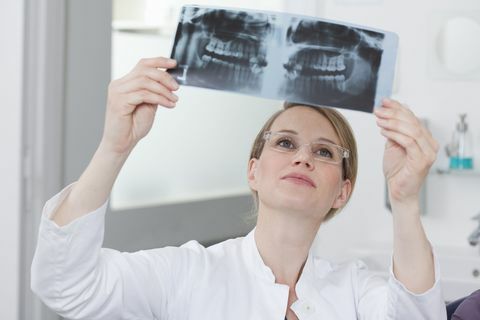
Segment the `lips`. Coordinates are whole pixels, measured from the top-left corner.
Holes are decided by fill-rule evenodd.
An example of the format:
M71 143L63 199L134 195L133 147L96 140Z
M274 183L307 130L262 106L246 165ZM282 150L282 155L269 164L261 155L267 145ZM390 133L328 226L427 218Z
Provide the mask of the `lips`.
M293 173L282 177L282 180L289 180L299 184L303 184L308 185L314 188L316 188L316 185L312 179L305 175Z

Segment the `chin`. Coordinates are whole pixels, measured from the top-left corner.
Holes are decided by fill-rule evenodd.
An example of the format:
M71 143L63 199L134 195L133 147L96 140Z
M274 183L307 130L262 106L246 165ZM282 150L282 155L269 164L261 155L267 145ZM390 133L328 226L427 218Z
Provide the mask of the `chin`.
M288 211L295 212L307 216L318 215L319 212L322 212L322 208L319 207L318 199L312 199L312 195L306 196L308 195L297 193L291 193L293 192L283 194L279 192L277 199L272 199L270 207L282 211Z
M327 203L331 203L330 199L326 199L327 194L319 193L317 189L305 188L305 187L292 184L278 184L276 185L263 186L258 192L260 201L264 206L274 210L294 213L300 216L307 217L323 218L330 209L331 208L324 205Z

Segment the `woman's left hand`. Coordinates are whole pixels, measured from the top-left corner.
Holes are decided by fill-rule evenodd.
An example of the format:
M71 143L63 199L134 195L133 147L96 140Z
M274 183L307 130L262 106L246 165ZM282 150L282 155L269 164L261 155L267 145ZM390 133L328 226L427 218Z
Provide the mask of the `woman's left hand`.
M401 202L418 201L418 198L422 184L432 164L434 163L439 146L430 133L416 116L407 108L395 100L387 99L382 100L382 107L378 108L374 112L377 117L377 124L381 129L381 134L387 138L384 154L383 165L384 174L386 178L389 190L390 198L392 202Z

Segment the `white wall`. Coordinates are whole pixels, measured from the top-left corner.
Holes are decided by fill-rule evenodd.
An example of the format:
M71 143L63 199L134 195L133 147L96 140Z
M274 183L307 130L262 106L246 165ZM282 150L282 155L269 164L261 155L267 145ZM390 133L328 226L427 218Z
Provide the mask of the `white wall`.
M0 169L0 203L2 204L0 230L0 319L18 319L19 273L19 243L20 233L19 229L20 213L20 171L21 165L20 152L21 148L22 74L23 46L23 1L2 1L0 5L0 39L2 39L2 49L0 53L0 99L1 103L0 130L0 148L1 152Z
M446 159L443 148L450 138L459 114L466 111L476 140L476 167L480 170L480 104L478 99L479 81L459 81L443 80L433 75L437 70L429 70L430 61L434 58L431 48L433 30L432 29L436 14L458 12L480 12L480 2L467 0L456 2L427 0L423 1L406 0L402 1L380 0L366 5L344 4L337 0L325 0L324 17L379 28L398 33L400 40L396 92L393 97L409 105L417 115L428 119L431 130L441 147L436 165L445 167ZM349 206L335 219L323 227L315 243L317 251L328 256L341 256L351 248L363 243L387 243L391 241L391 222L390 215L383 205L384 183L382 172L382 156L384 140L375 125L373 116L348 112L358 139L360 158L359 175L356 190ZM477 225L469 218L480 211L480 176L442 176L433 174L427 180L427 212L423 220L425 228L432 243L437 246L455 246L468 247L466 238ZM348 1L353 3L362 1Z
M455 126L459 113L467 111L471 129L476 137L476 166L480 172L480 109L476 104L476 91L480 86L480 81L461 81L445 80L438 77L439 71L429 69L434 56L432 36L435 18L439 14L457 12L480 12L480 2L473 0L463 0L453 3L447 0L414 2L413 0L406 0L401 2L390 0L363 1L371 4L359 4L362 0L326 0L317 2L316 11L319 16L396 32L400 38L397 78L393 97L409 105L417 115L428 120L430 128L441 146L436 166L446 166L446 159L443 148L448 141ZM344 211L332 221L322 227L316 242L315 247L319 254L332 257L344 257L346 252L352 247L375 243L388 244L391 240L391 216L384 206L385 196L384 179L382 171L382 156L385 141L375 124L374 117L370 114L349 111L345 111L353 126L358 139L360 158L359 174L356 189L350 203ZM427 182L427 210L423 219L426 230L432 243L439 246L453 246L468 247L466 238L476 225L469 218L480 211L480 203L476 202L476 198L480 193L480 176L443 176L431 174ZM130 48L141 48L146 51L159 49L152 46L147 36L131 36L136 39L123 41L141 41L144 45L131 45L122 50L117 47L126 46L119 41L114 44L114 51L128 53ZM287 7L296 12L301 12L294 6ZM118 60L113 72L119 68ZM254 8L256 6L245 4L246 7ZM307 14L315 14L315 9Z

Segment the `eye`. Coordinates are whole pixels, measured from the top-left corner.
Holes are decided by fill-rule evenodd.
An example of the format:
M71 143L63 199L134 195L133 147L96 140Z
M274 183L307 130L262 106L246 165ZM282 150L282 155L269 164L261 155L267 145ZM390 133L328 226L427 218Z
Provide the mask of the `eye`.
M295 150L296 148L295 144L290 137L279 137L276 141L275 145L280 148L282 149L289 150Z
M330 146L321 144L322 145L319 145L315 146L314 153L315 156L321 158L325 158L332 159L334 156L334 152Z

